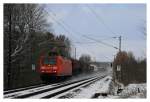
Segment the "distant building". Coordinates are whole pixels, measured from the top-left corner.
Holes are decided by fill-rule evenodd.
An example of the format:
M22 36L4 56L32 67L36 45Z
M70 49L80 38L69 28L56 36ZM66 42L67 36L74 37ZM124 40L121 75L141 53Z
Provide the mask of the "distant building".
M91 66L95 68L94 70L102 70L103 68L103 70L109 67L111 67L111 62L91 62Z

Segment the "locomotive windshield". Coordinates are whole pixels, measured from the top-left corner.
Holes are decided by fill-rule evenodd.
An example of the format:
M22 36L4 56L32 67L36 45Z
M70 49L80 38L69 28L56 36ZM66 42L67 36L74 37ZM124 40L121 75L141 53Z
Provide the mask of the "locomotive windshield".
M56 64L56 58L44 58L44 63L42 64L54 65Z

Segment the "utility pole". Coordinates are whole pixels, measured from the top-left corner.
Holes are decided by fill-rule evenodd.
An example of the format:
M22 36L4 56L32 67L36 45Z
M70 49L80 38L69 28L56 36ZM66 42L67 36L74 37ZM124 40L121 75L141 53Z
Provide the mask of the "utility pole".
M12 9L10 5L8 5L9 13L9 54L8 52L9 55L8 60L7 73L8 80L7 84L8 90L10 88L11 74L11 66L12 68L11 63L11 34L12 28L11 30L12 23L11 18L12 20L11 13L12 15L12 10L10 9Z
M114 79L114 83L116 79L119 81L121 81L122 74L121 73L122 69L121 71L121 65L117 65L115 70L113 67L113 71L114 75L113 73ZM120 36L118 37L114 37L112 38L117 38L119 41L119 47L118 48L120 53L121 51L121 43L122 37ZM118 90L122 87L118 86ZM114 59L115 61L115 57L114 55Z
M75 49L75 60L76 58L76 47Z
M112 66L113 70L112 68L113 72L113 80L115 83L116 75L116 71L114 67L115 63L116 62L114 62L113 62ZM115 61L115 56L117 55L114 55L114 60Z
M119 36L119 52L121 52L121 36ZM121 70L122 72L121 68L121 64L120 67L119 75L120 77L119 78L121 82L121 76L122 78L121 72L122 74Z
M121 52L121 43L122 37L120 36L118 37L112 37L116 39L116 38L119 39L119 47L116 49L119 49L119 52Z
M119 36L119 52L121 52L121 36Z

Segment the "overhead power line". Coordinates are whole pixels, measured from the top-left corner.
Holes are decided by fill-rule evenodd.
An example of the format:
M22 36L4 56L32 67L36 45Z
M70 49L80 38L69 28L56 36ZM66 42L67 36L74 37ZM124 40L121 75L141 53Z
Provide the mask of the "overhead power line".
M53 16L56 16L56 14L52 10L50 10L53 15L53 16L50 16L49 12L46 11L49 16L61 27L68 33L75 37L72 33L70 33L69 29L68 31L66 27L70 28L71 29L71 27L67 24L62 19L61 22L58 21ZM88 51L89 52L88 48L86 51ZM74 31L72 30L72 31ZM64 26L65 25L65 26ZM76 49L76 48L75 48ZM76 55L75 55L76 56ZM75 57L76 58L76 57Z
M113 34L116 35L116 33L111 29L110 28L105 22L100 15L97 14L92 8L87 5L85 6L90 10L93 15L96 15L94 16L98 19L96 20L99 20L106 28L107 29Z
M98 41L87 36L86 36L79 32L74 30L66 23L62 20L61 20L64 25L72 30L72 32L76 34L80 34L80 36L85 38L88 39L93 40L99 43L103 44L107 46L112 47L116 49L118 49L118 48L112 45L105 43L100 40L98 40ZM53 15L57 16L56 15L51 9L51 11L53 14ZM70 32L70 34L71 34L71 33Z
M104 42L100 41L102 40L97 40L84 35L81 33L72 29L69 25L62 20L59 20L62 22L57 21L55 18L56 14L51 10L50 9L51 12L54 16L51 16L50 16L49 12L47 12L50 17L61 27L68 33L75 37L71 32L70 34L70 30L69 32L70 28L71 30L74 34L80 35L80 36L85 38L89 40L93 40L95 42L89 42L92 43L97 42L107 46L112 47L116 49L118 49L118 48L110 44L108 44ZM74 42L76 43L80 43L81 45L81 42ZM86 47L87 51L90 51L87 49ZM105 58L107 58L106 55ZM78 35L77 37L79 37ZM105 24L105 23L104 22L104 24ZM69 28L69 31L68 29Z
M54 21L63 28L66 32L70 34L75 38L78 40L78 38L70 32L70 29L71 29L72 33L73 31L71 28L71 27L69 27L69 25L65 23L61 18L60 21L57 21L54 17L50 16L51 17L56 20ZM56 17L57 16L55 12L54 12L50 9L49 9L52 15ZM67 28L70 28L69 31ZM48 12L48 14L49 14L49 13Z
M112 47L116 49L118 49L118 48L111 45L103 42L100 40L98 40L98 41L87 36L86 36L79 32L74 30L66 23L62 20L61 19L62 24L61 23L57 21L60 25L61 24L63 28L65 28L65 31L66 29L63 25L64 25L72 30L73 33L78 34L82 34L80 36L85 38L88 39L93 40L100 43L110 47ZM50 10L53 15L56 16L56 13L51 10ZM68 30L66 31L69 32L69 34L71 34ZM103 23L105 24L104 21ZM80 43L79 41L78 43ZM88 6L87 5L87 7L88 7ZM55 21L56 21L56 20L55 19ZM73 34L73 36L74 36L74 35Z
M118 49L118 48L112 45L101 41L96 39L91 38L85 35L81 35L87 38L88 39L98 42L107 46L112 47L116 49Z
M67 30L65 26L58 21L52 16L49 15L49 12L46 11L49 16L61 27L68 33L70 34L71 33Z
M99 42L74 42L72 43L81 44L94 44Z

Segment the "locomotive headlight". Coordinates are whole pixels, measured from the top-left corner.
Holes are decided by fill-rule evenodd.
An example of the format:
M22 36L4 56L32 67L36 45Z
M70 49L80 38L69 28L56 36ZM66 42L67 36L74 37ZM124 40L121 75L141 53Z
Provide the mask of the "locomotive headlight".
M45 69L45 67L41 67L41 69Z
M56 68L58 67L53 67L54 70L58 69Z

